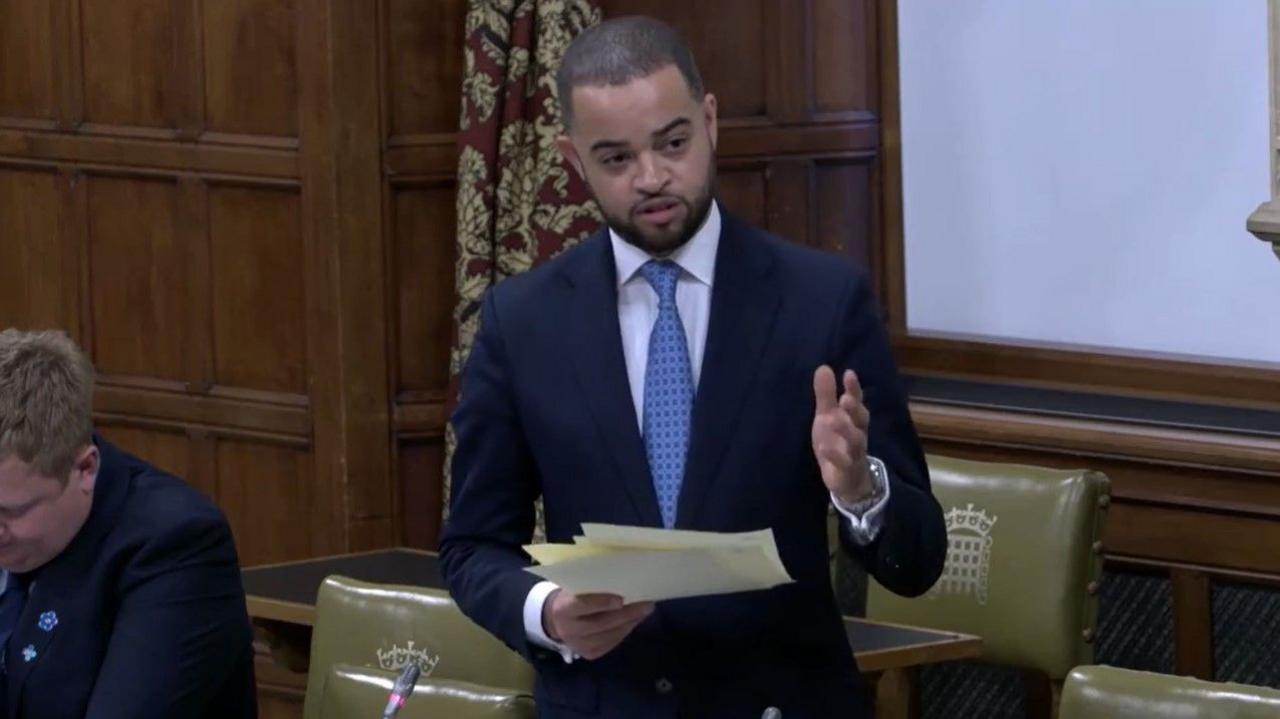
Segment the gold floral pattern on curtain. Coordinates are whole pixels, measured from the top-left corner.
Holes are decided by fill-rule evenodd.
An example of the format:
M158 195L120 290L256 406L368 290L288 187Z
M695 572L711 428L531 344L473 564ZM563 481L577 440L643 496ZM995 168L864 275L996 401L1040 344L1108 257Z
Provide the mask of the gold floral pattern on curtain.
M484 292L501 280L528 270L592 234L603 221L582 180L561 157L554 141L561 131L554 76L565 49L578 33L600 21L601 13L591 0L471 0L467 17L458 161L456 299L450 373L450 409L457 400L458 380L475 338ZM446 461L443 497L446 514L449 500L449 465L455 443L451 426L446 431Z

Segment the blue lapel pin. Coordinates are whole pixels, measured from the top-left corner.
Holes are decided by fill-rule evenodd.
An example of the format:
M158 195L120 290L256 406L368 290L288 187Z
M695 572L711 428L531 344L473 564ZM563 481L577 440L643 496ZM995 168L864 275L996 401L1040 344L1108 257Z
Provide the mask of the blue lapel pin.
M38 623L38 627L45 632L51 632L58 624L58 618L56 612L52 611L46 611L39 616Z
M22 651L22 655L25 662L29 663L35 659L38 653L34 647L34 645L27 645Z
M40 622L37 622L37 626L47 632L51 632L54 631L54 627L58 626L58 613L54 612L46 612L40 615Z

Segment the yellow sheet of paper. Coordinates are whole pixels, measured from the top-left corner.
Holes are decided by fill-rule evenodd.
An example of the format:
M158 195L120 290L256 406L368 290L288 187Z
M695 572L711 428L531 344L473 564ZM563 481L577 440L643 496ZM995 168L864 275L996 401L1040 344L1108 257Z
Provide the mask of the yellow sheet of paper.
M527 570L576 594L605 593L622 596L627 602L653 601L766 589L793 581L779 559L771 530L731 534L584 524L584 535L576 545L534 545L538 552L550 560Z
M542 565L553 565L561 562L597 556L607 556L622 551L628 551L605 546L599 546L584 544L560 544L546 543L540 544L526 545L523 549L537 562Z

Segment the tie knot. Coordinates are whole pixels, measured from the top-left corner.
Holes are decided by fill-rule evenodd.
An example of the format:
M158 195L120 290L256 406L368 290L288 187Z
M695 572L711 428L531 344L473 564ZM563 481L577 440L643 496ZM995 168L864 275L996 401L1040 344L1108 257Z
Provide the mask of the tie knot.
M658 296L661 304L674 303L677 281L681 270L680 266L669 260L658 261L654 260L646 263L640 268L640 273L650 284Z

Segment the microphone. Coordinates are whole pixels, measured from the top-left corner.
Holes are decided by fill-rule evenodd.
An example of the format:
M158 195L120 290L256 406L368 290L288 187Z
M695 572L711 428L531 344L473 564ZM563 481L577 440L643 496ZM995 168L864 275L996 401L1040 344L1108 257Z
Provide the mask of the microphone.
M777 708L772 706L765 709L761 719L782 719L782 712Z
M382 719L395 719L407 699L412 693L414 687L420 676L420 667L415 663L410 663L402 671L395 681L385 709L382 715Z

